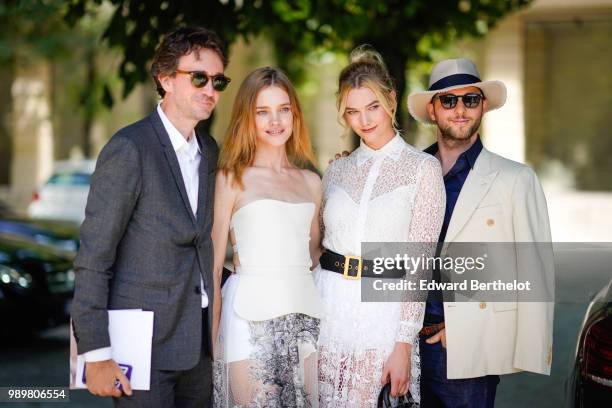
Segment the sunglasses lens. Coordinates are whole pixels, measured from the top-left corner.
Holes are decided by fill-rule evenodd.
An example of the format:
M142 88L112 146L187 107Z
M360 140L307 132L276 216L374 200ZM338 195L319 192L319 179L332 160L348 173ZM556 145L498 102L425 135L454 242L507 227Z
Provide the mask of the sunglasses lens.
M200 88L205 86L208 82L208 77L205 73L195 72L193 73L192 74L192 83L195 87Z
M481 94L473 93L469 93L467 94L458 96L452 94L440 95L439 99L443 108L448 109L453 109L457 104L460 97L465 107L470 108L474 108L478 107L483 97Z
M446 109L451 109L455 107L457 103L458 97L454 95L441 95L439 98L442 106Z
M467 94L463 96L463 101L464 105L468 108L476 108L480 103L481 99L481 95L477 94Z
M228 85L230 81L229 78L226 77L222 75L219 75L212 78L213 82L213 88L217 91L221 91L225 90Z

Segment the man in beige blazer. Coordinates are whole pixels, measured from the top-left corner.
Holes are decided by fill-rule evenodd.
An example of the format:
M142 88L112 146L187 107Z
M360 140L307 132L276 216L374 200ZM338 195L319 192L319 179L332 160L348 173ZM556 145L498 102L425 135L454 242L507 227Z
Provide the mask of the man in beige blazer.
M437 125L437 142L426 150L441 161L447 195L446 214L440 237L442 256L450 254L459 242L478 242L494 253L501 243L511 247L504 256L489 256L488 262L495 268L503 268L505 275L520 280L527 276L542 292L539 298L522 301L518 292L511 301L497 302L443 302L431 292L427 305L424 326L420 338L422 369L422 407L492 407L500 374L528 371L549 375L552 356L552 338L554 275L551 244L520 246L517 242L550 243L551 238L545 197L536 175L529 167L502 157L483 148L478 132L483 114L504 105L506 97L506 88L500 81L482 81L474 64L467 59L444 60L433 68L428 91L411 93L408 99L408 107L412 116L420 122Z

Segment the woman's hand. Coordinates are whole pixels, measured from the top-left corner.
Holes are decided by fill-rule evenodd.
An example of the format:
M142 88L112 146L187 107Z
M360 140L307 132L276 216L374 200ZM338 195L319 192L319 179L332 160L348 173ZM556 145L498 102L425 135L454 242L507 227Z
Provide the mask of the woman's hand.
M328 164L330 164L334 161L340 158L341 157L347 157L350 153L347 151L345 150L341 152L343 153L336 153L333 158L332 158L328 160Z
M409 390L410 377L411 373L411 345L407 343L396 342L394 349L388 358L383 368L381 382L382 386L391 380L391 396L396 397L407 394Z

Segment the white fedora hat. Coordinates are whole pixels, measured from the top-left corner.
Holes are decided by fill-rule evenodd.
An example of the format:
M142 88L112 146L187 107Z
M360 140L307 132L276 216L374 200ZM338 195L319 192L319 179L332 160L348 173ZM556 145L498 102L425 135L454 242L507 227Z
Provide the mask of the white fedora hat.
M411 93L408 97L408 110L413 117L420 122L428 124L433 124L427 112L427 105L432 99L435 94L451 90L468 86L473 86L481 89L487 100L487 107L486 111L494 110L503 106L506 100L506 86L500 81L482 81L474 63L470 59L454 59L444 60L435 65L430 76L428 91L416 92Z

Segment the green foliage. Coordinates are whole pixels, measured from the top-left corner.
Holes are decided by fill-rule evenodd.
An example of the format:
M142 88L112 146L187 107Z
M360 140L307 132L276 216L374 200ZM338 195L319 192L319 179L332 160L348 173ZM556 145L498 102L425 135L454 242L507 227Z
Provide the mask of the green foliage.
M527 4L532 0L483 0L479 1L461 0L282 0L230 0L218 1L170 0L158 1L110 0L116 9L103 35L110 45L121 49L124 55L118 71L125 84L123 93L126 97L136 84L146 80L148 63L161 36L176 27L190 25L202 25L214 30L224 38L230 45L240 36L248 40L255 35L264 34L276 44L279 65L288 70L293 79L299 81L302 58L317 48L346 52L359 43L368 42L378 48L389 63L392 73L398 78L401 94L404 84L404 73L408 61L417 61L430 58L430 50L441 47L453 40L466 36L481 36L506 14ZM98 6L101 0L71 0L67 14L68 21L75 22L92 7Z
M70 30L63 20L62 16L67 10L65 2L58 0L37 1L33 0L8 0L0 3L0 60L4 63L15 60L18 56L21 61L29 61L31 57L60 58L68 54L78 40Z
M80 118L86 125L83 129L87 155L88 135L93 118L113 103L111 87L116 74L114 69L109 70L98 65L100 50L100 37L108 22L109 8L100 1L93 1L79 10L77 4L70 4L78 9L79 17L71 21L72 25L68 24L65 18L70 6L64 0L9 0L0 3L0 61L3 69L12 74L25 65L39 64L43 61L51 63L51 96L54 106L53 112L54 126L58 126L57 115L59 111L68 110L81 115L73 118L78 122Z

